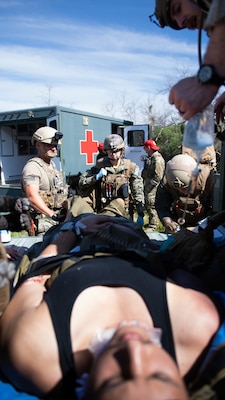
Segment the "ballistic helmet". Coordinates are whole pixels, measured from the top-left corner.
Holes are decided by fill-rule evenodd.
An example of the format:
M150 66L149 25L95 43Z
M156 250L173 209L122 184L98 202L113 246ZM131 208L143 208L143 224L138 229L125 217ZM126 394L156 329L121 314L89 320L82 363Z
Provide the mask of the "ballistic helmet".
M197 162L190 156L186 154L181 154L174 156L172 159L167 162L165 174L166 174L167 181L169 185L170 186L176 189L189 187L188 186L192 175L192 171L197 167Z
M107 136L104 141L104 147L103 149L104 151L111 150L115 151L124 149L125 145L123 139L120 135L116 134L112 134L108 136Z
M172 29L179 30L183 29L184 28L180 28L176 22L177 21L172 20L170 14L170 1L172 0L155 0L155 10L154 14L158 21L161 27L163 28L166 26L168 26L172 28Z
M47 126L45 126L36 130L33 135L31 141L33 146L36 141L39 142L49 144L53 144L57 142L59 145L61 142L61 140L63 136L63 134L59 132L55 129L51 127Z

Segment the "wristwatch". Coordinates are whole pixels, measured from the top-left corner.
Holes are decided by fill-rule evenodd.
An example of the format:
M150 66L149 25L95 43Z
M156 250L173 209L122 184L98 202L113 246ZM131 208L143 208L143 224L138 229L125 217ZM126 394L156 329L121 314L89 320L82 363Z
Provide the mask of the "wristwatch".
M81 229L84 230L85 230L86 226L80 221L68 221L63 224L60 230L61 231L72 231L78 238L82 238L84 236L81 233Z
M199 69L197 75L199 82L203 84L212 84L218 86L225 85L225 77L221 77L216 71L215 67L213 65L209 64L202 64Z

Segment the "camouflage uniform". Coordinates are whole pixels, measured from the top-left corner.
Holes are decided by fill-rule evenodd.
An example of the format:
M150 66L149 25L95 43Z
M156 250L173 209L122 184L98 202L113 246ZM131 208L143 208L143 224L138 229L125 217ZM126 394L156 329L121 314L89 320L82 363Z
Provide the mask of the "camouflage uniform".
M212 145L207 147L202 151L200 161L201 164L206 164L213 168L216 172L216 167L217 163L216 158L216 153L214 145ZM195 152L191 149L184 146L182 148L182 154L187 154L194 158L197 162L197 156Z
M74 195L76 196L70 197L67 201L67 207L69 211L68 214L67 218L68 220L72 220L77 217L81 215L88 214L94 214L94 210L91 206L85 199L78 195ZM109 216L121 216L125 218L127 218L127 214L122 202L118 201L121 199L114 199L106 206L99 212L99 214L103 214Z
M61 209L63 201L67 198L68 192L68 185L63 185L62 173L58 171L53 161L50 161L50 164L47 163L39 157L35 157L29 160L28 160L23 169L22 174L22 186L23 192L26 185L33 184L37 185L39 188L39 194L43 199L45 203L49 208L53 210L57 210ZM42 214L34 210L33 209L31 213L37 227L37 233L43 233L58 222L56 222Z
M161 222L165 217L169 217L176 221L177 221L179 217L182 217L185 205L186 204L187 208L185 218L185 222L184 226L195 226L197 222L209 215L212 210L213 195L215 179L215 173L213 169L207 165L203 164L198 164L201 171L198 176L196 186L194 191L187 201L187 197L181 195L179 191L169 185L165 176L158 187L156 197L156 208Z
M108 157L106 157L98 161L95 166L81 175L79 181L79 193L82 197L86 197L91 203L93 208L96 212L100 212L104 208L108 206L111 201L117 198L121 198L124 200L127 217L129 217L129 202L132 198L137 208L141 203L142 207L144 203L143 186L143 182L139 168L136 164L127 159L121 158L120 164L116 169L112 166ZM93 181L93 177L102 169L103 167L107 172L107 176L100 182Z
M144 184L145 207L148 213L149 217L149 227L151 230L155 230L159 223L158 215L155 206L155 200L157 188L160 182L163 177L165 168L165 163L164 159L161 154L157 150L150 156L146 156L144 167L142 172L142 176Z

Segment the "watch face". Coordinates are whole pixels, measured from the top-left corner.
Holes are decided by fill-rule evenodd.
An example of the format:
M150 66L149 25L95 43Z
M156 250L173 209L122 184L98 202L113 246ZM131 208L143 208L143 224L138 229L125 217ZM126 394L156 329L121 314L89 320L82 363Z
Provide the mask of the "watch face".
M199 80L202 82L207 82L212 78L213 72L211 67L206 65L202 67L201 67L198 74Z

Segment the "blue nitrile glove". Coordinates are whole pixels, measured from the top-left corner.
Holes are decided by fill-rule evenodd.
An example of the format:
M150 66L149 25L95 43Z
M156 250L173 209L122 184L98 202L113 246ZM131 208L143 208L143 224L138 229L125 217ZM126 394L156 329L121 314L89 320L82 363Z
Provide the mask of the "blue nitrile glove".
M137 224L139 224L142 228L144 224L144 220L142 215L138 214L137 220Z
M95 175L95 178L98 182L98 180L102 179L103 176L107 176L107 172L105 168L101 168L99 172Z

